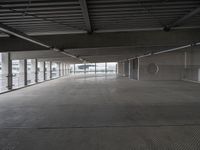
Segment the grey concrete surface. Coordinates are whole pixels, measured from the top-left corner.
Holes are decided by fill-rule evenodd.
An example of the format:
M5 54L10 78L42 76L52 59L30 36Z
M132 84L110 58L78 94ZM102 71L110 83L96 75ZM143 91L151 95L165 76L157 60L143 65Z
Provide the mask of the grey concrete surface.
M185 57L184 55L184 51L175 51L173 52L160 54L158 55L153 55L146 57L140 58L139 61L140 66L139 68L140 76L140 80L182 80L184 75L184 62ZM157 73L153 74L148 71L149 64L151 64L153 63L159 67L157 68L159 68Z
M198 150L200 146L200 85L198 84L180 81L143 81L129 80L125 78L116 78L113 76L101 76L95 77L91 76L86 76L66 77L51 81L9 93L0 95L0 150L60 150L64 149L71 150L146 150L187 149Z

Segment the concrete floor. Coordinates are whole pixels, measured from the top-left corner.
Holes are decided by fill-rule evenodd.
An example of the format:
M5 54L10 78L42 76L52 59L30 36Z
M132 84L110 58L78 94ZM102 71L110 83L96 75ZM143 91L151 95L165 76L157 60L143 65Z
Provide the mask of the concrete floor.
M76 76L78 77L67 77L58 79L9 93L0 95L0 150L99 150L131 150L135 149L144 150L148 150L187 149L198 150L200 146L200 85L193 83L177 81L139 81L124 79L117 79L111 76L105 78L104 76L94 77L90 76L86 77Z

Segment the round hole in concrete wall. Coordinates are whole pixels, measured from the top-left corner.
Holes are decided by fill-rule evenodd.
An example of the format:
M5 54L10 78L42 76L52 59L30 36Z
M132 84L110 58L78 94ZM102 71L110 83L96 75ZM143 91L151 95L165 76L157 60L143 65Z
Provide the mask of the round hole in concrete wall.
M147 66L147 70L149 74L157 74L159 72L159 68L158 65L154 64L156 63L151 63Z

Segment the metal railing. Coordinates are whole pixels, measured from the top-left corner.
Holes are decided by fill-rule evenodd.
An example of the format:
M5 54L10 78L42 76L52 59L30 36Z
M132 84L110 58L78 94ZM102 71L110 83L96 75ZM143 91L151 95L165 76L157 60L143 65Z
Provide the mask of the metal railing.
M44 71L38 71L38 82L43 82L44 80Z
M3 92L8 91L7 85L8 83L7 75L3 74L0 74L0 93Z
M46 71L44 75L44 71L39 71L37 75L38 79L38 82L43 82L47 80L58 78L62 76L66 76L69 75L69 70L64 70L64 68L61 72L61 70L55 70L51 72L50 71ZM12 78L12 89L15 89L20 88L25 86L25 77L24 73L13 73ZM8 75L6 74L0 74L0 93L8 91ZM27 72L27 85L35 84L36 82L36 73L34 72ZM45 74L45 79L44 77Z
M28 72L27 75L27 84L30 85L35 83L35 79L36 73L34 72Z
M12 82L13 86L12 84L13 88L14 89L19 88L24 86L24 73L14 73L12 77Z
M53 71L52 72L52 78L58 78L60 73L59 74L59 70L55 70Z

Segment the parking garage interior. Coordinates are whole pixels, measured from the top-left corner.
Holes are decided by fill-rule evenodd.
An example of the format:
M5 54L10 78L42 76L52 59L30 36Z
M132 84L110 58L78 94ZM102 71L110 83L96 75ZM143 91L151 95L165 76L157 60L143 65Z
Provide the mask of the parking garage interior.
M200 146L200 44L200 0L82 0L1 0L0 5L0 139L0 150L55 150L59 149L76 150L164 150L168 149L177 150L198 150Z

